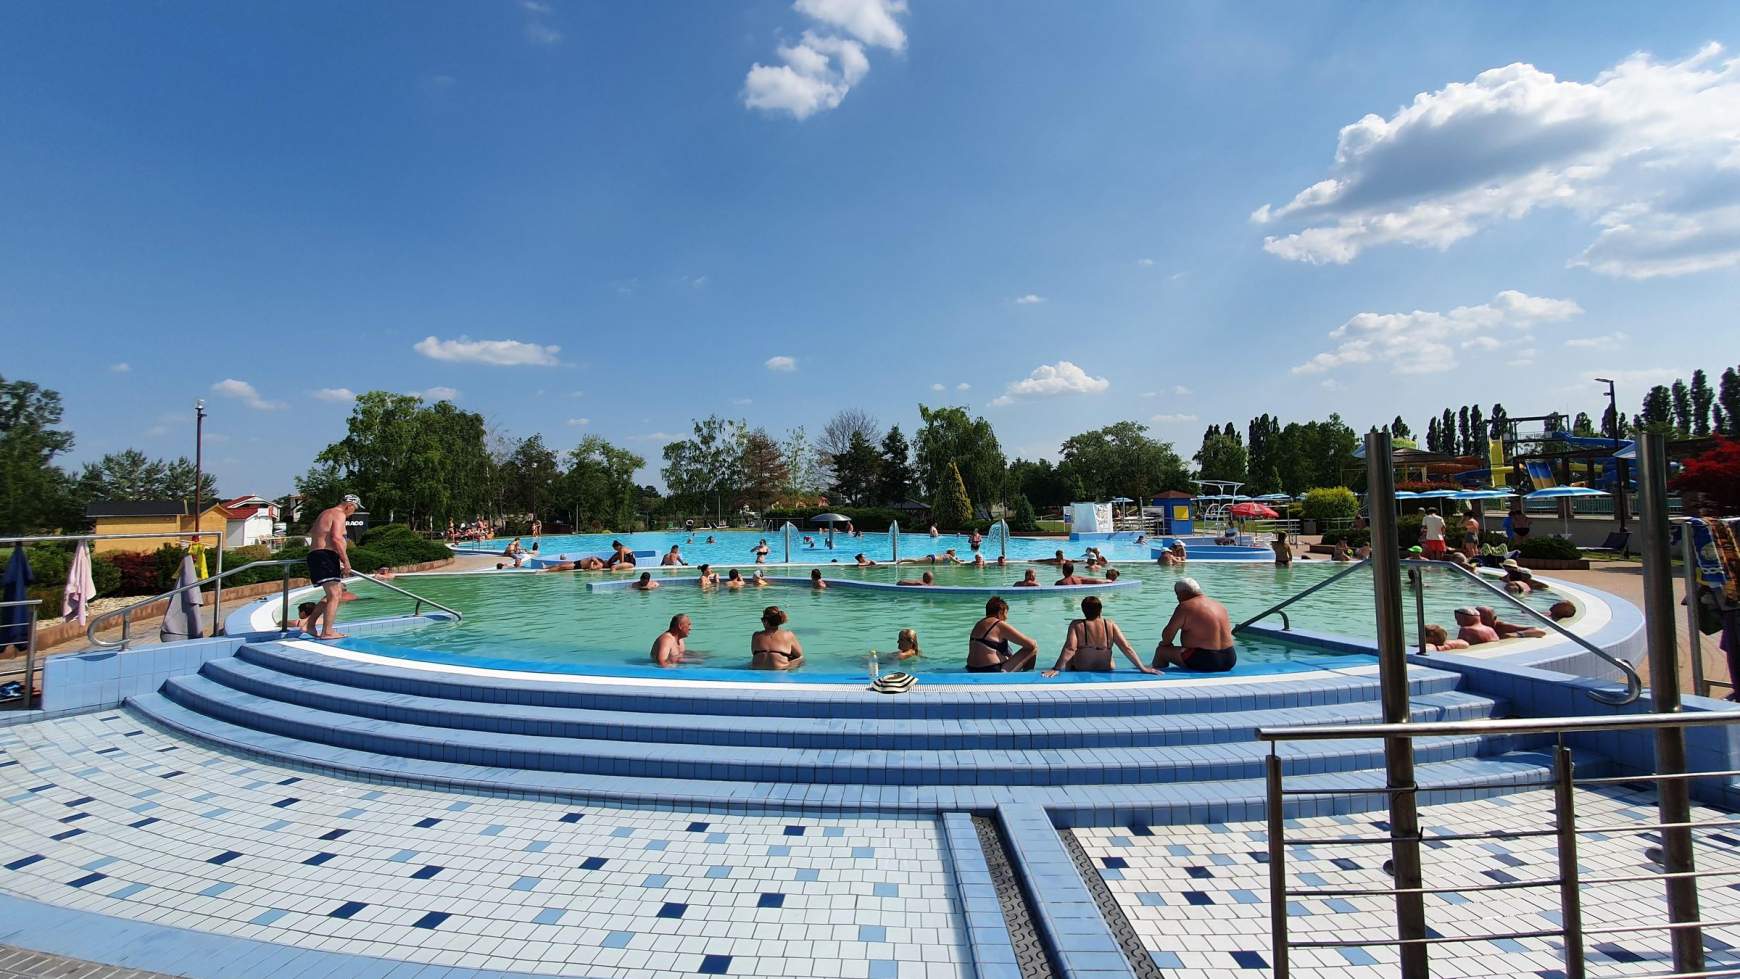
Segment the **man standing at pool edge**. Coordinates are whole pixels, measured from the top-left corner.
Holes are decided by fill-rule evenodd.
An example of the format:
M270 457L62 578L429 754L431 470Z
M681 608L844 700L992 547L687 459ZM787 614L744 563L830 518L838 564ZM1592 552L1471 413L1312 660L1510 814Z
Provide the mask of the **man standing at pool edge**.
M323 588L325 594L321 619L323 628L317 639L344 639L344 634L335 632L333 628L344 590L343 579L351 574L346 544L346 523L349 516L360 509L361 501L355 494L345 495L339 504L321 512L310 527L309 536L310 550L306 558L310 581Z

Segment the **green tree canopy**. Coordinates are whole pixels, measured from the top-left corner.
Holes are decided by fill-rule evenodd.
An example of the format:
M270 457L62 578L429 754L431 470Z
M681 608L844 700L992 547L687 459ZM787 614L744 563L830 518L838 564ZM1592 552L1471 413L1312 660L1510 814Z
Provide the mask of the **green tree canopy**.
M920 404L921 427L915 437L915 451L919 482L933 496L945 493L949 464L955 464L970 500L991 501L1000 493L1005 467L1005 459L991 424L982 417L970 416L964 408L956 406L932 408Z
M881 441L877 485L874 502L885 504L896 504L904 501L912 494L916 478L911 464L909 446L898 425L893 425Z
M1199 466L1199 478L1207 480L1219 480L1241 482L1248 482L1248 458L1244 442L1229 421L1224 428L1209 427L1200 448L1194 458Z
M950 461L944 471L940 487L932 507L933 519L939 528L949 531L961 531L972 521L973 513L962 473L957 465Z
M1148 436L1146 426L1133 421L1123 421L1070 437L1060 447L1059 473L1075 500L1102 500L1121 495L1143 500L1165 489L1189 489L1189 474L1170 443L1158 441Z
M849 436L846 447L832 458L834 481L829 493L839 497L841 503L860 505L878 502L874 497L881 480L882 454L860 431L852 431Z

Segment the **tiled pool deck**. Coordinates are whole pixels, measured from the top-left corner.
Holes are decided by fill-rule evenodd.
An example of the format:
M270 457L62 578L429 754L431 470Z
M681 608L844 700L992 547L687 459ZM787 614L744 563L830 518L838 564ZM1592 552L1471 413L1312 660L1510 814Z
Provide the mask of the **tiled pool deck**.
M1200 979L1245 979L1269 975L1270 941L1268 838L1264 823L1072 829L1158 966ZM1554 838L1546 837L1429 843L1424 855L1424 886L1458 888L1558 877ZM1427 896L1427 924L1442 935L1474 935L1561 928L1558 888L1548 887ZM1520 976L1559 979L1563 944L1557 937L1437 944L1431 950L1432 975L1450 977ZM1290 937L1296 941L1393 938L1394 906L1384 897L1297 898L1288 905ZM1424 808L1420 821L1426 834L1499 832L1552 827L1552 793L1539 791ZM1289 846L1289 888L1384 888L1395 884L1382 869L1388 846ZM1666 922L1664 889L1658 881L1583 887L1582 911L1585 930ZM1591 934L1586 943L1590 976L1632 976L1673 972L1664 931L1605 937ZM1650 833L1586 833L1579 840L1579 867L1585 876L1623 876L1660 872L1644 853L1660 841ZM1291 955L1293 976L1347 979L1388 979L1398 974L1394 948L1378 947L1351 949L1300 949ZM1620 827L1660 822L1653 794L1623 790L1578 791L1577 812L1580 827ZM1387 826L1377 815L1288 819L1288 841L1382 834ZM1697 869L1740 873L1740 837L1720 828L1695 831ZM1703 880L1699 897L1705 922L1740 920L1740 885L1717 878ZM1705 927L1708 969L1740 968L1740 928ZM1733 815L1694 806L1693 821L1732 822Z
M55 951L174 973L249 976L417 974L393 971L395 962L433 966L426 975L508 972L599 976L680 975L939 977L971 974L972 958L948 844L937 819L804 819L599 808L373 785L267 765L166 736L123 711L107 711L0 730L0 893L47 906L167 927L136 947L85 932ZM60 927L4 936L36 949ZM212 949L189 932L256 940ZM367 958L299 957L299 949Z

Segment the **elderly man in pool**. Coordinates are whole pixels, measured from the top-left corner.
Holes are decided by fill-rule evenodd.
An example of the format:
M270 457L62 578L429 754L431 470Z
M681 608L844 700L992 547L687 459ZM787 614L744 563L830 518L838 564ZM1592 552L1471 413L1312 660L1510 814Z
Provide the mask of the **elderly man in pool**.
M654 664L662 668L670 668L684 663L687 655L685 641L692 631L692 624L688 615L679 612L671 618L669 627L656 638L651 650L651 658Z
M1152 665L1161 669L1174 666L1193 672L1225 672L1236 666L1237 658L1229 615L1224 605L1205 595L1199 583L1192 577L1182 577L1173 584L1177 603L1174 612L1164 629ZM1180 640L1178 645L1173 642L1175 637Z

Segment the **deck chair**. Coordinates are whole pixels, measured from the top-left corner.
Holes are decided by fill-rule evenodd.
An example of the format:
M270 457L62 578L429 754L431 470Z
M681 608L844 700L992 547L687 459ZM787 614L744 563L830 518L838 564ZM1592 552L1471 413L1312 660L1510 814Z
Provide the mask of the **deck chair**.
M1584 548L1583 550L1613 553L1617 553L1624 557L1630 557L1629 545L1630 531L1615 531L1608 534L1603 544L1597 547Z

